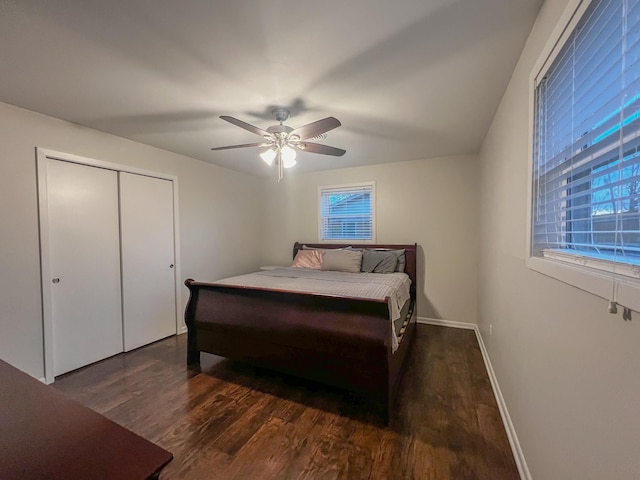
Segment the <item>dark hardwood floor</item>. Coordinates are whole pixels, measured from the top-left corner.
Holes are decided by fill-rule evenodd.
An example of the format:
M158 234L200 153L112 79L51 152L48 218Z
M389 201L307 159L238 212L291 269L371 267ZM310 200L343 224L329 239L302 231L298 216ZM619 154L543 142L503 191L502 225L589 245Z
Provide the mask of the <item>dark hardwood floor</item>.
M389 426L385 428L379 415L366 401L346 392L206 354L202 354L202 372L188 371L186 367L186 336L173 337L126 354L122 354L61 377L54 383L54 387L91 408L172 452L175 458L162 473L161 480L180 479L468 479L519 479L518 474L475 335L473 331L418 324L416 341L409 356L395 414Z

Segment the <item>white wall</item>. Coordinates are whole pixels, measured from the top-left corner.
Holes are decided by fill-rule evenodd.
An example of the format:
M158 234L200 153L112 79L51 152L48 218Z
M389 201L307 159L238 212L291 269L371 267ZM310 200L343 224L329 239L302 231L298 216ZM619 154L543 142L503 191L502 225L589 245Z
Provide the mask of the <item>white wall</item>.
M527 269L525 265L529 113L528 108L530 72L566 5L566 0L546 0L510 82L481 151L481 195L480 306L479 323L489 354L532 475L536 480L575 479L640 479L640 416L637 411L640 400L640 314L635 313L633 322L623 322L620 317L607 314L607 301ZM489 324L493 324L493 336L489 336Z
M264 264L287 265L291 263L292 247L295 241L318 242L318 187L356 182L376 181L377 231L377 243L418 243L418 316L475 323L477 311L477 235L478 162L476 156L457 156L310 173L296 173L295 169L285 171L285 179L278 185L275 175L265 179L265 203L267 223L261 242L261 259Z
M191 277L201 280L212 280L253 270L258 266L257 248L261 223L261 179L215 166L193 159L0 103L0 233L0 358L37 377L43 377L42 332L35 146L178 176L182 280ZM183 306L188 298L188 290L183 286Z

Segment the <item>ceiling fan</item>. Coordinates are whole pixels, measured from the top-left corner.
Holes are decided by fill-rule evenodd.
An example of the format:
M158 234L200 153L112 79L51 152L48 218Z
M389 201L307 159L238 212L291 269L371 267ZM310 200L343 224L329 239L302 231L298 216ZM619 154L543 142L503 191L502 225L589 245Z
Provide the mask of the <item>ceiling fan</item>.
M313 153L336 156L343 156L347 150L308 141L320 137L327 132L340 126L340 122L335 117L329 117L295 128L283 124L290 116L289 110L285 108L276 108L272 112L275 119L280 124L270 126L265 130L230 116L219 116L224 120L248 131L263 137L263 141L254 143L211 148L212 151L250 147L267 147L265 151L260 154L261 158L270 166L275 162L278 168L278 181L282 180L284 173L284 168L289 168L296 164L296 149Z

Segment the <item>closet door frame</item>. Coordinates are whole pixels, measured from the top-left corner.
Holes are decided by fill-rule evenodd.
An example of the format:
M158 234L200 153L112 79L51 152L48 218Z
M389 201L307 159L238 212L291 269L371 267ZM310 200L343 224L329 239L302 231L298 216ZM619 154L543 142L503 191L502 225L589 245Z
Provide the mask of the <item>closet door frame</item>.
M39 219L42 308L43 340L43 352L45 381L48 385L54 382L54 376L52 295L50 261L49 228L47 183L47 164L49 160L58 160L115 171L142 175L171 181L173 185L174 254L176 334L187 332L181 314L182 308L182 291L180 257L179 229L178 180L177 176L167 174L104 161L56 151L36 146L36 164Z

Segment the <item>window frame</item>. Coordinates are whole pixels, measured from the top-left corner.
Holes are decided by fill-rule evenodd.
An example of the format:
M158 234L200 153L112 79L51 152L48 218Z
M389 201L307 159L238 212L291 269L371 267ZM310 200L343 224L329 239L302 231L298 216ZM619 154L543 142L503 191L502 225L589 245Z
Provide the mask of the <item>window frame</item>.
M529 81L528 175L526 241L526 266L530 269L605 299L609 300L614 299L619 303L636 311L640 311L640 267L586 256L578 254L551 250L543 251L542 256L534 256L532 239L534 214L533 209L535 204L533 196L535 153L534 149L536 113L536 86L549 69L592 2L592 0L570 0L538 58L530 74Z
M318 243L325 243L332 244L341 243L376 244L376 181L369 181L367 182L359 182L335 185L326 185L318 187L318 203L317 207L318 223ZM335 190L347 191L352 189L355 191L364 189L371 188L371 239L367 240L354 238L355 239L323 239L322 196L324 192Z

